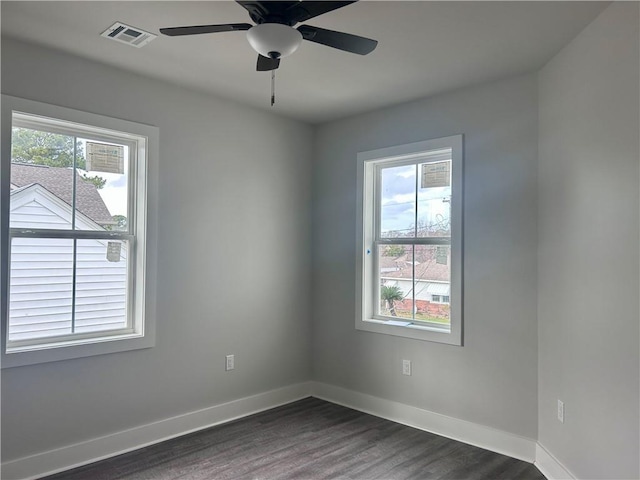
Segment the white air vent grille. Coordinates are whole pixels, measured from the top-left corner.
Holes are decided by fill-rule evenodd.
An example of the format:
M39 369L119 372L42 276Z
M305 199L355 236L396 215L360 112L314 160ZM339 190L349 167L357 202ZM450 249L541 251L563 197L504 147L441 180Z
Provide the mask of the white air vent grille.
M101 36L139 48L156 38L158 36L140 29L136 27L132 27L122 23L117 22L101 34Z

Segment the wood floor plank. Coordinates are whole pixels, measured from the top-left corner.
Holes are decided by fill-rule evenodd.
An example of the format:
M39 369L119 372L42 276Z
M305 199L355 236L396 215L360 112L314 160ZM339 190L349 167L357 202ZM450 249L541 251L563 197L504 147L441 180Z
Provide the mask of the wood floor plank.
M355 480L544 480L544 476L531 464L314 398L310 397L293 403L222 425L174 439L46 478L52 480L223 480L249 479L308 480L324 479Z

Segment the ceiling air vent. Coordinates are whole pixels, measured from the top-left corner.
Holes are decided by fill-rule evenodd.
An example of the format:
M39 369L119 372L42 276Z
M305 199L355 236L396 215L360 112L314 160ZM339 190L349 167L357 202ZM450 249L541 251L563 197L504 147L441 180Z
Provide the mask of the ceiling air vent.
M116 23L103 32L101 36L139 48L156 38L158 36L140 29L136 27L132 27L117 21Z

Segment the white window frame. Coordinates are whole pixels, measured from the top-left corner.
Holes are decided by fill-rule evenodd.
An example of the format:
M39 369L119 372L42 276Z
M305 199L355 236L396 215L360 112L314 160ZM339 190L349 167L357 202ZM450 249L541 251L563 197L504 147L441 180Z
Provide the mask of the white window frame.
M146 315L145 306L147 285L147 183L149 159L157 157L158 145L158 129L155 127L3 95L2 100L1 137L2 161L0 172L2 191L1 203L2 287L2 336L1 361L4 368L152 347L155 343L155 323L153 317ZM128 240L127 328L122 329L12 342L8 341L10 248L11 238L18 237L84 239L114 239ZM130 150L130 165L128 214L129 228L128 232L105 231L9 229L10 205L11 134L13 126L42 130L78 137L85 136L94 139L128 145Z
M452 136L357 153L357 225L356 254L356 310L355 327L359 330L455 345L463 345L463 284L462 280L463 181L463 135ZM380 188L378 184L380 166L428 163L428 152L451 148L451 248L450 327L445 329L436 325L407 319L383 317L375 314L379 287L377 268L376 239L377 219L376 190ZM419 246L422 242L408 242Z

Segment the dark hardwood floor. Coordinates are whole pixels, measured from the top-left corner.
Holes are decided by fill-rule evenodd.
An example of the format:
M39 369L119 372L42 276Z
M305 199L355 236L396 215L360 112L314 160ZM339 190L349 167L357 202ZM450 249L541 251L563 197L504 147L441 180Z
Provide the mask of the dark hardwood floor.
M314 398L308 398L284 406L92 464L46 478L50 480L133 480L314 479L474 479L499 479L544 480L544 476L531 464Z

